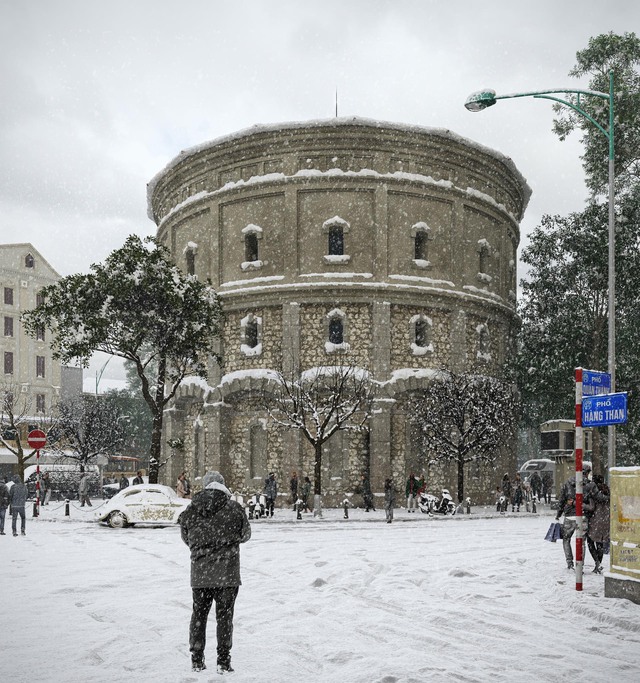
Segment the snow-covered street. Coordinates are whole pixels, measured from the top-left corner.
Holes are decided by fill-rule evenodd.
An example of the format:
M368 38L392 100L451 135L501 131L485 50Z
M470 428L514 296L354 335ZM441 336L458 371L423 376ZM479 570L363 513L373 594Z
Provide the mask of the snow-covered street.
M236 606L232 679L237 682L402 683L444 680L478 682L563 681L632 683L640 680L640 607L628 601L604 598L604 578L591 573L593 562L587 558L583 593L575 593L574 574L566 569L561 545L542 540L551 520L548 509L540 515L512 514L502 517L476 507L472 514L437 520L399 510L393 525L384 524L384 512L350 511L350 520L342 520L342 510L326 510L324 519L296 521L294 512L278 510L274 519L252 521L253 537L241 550L243 583ZM29 518L26 538L8 535L1 538L3 628L1 638L0 679L14 682L65 683L127 681L138 683L220 680L212 668L200 673L191 673L187 637L191 605L188 550L181 542L178 528L135 528L116 530L83 521L89 515L73 506L71 519L64 519L62 508L52 505L36 520ZM210 618L207 657L212 666L215 662L215 619Z

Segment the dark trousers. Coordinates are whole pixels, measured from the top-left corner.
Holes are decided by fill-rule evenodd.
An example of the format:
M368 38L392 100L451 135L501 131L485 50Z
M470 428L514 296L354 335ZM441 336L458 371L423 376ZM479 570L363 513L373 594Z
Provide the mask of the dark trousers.
M24 506L20 507L11 507L12 519L12 531L15 535L17 531L17 517L20 516L21 520L21 531L24 535L26 527L26 516L25 507Z
M0 532L4 533L4 528L6 511L6 507L0 507Z
M190 651L194 660L203 661L206 642L206 630L208 616L214 600L216 604L217 640L217 663L226 666L230 666L230 656L232 644L234 607L239 588L235 587L215 587L193 588L193 610L190 624L189 639Z
M265 515L273 517L274 513L274 507L275 499L266 497L266 506Z

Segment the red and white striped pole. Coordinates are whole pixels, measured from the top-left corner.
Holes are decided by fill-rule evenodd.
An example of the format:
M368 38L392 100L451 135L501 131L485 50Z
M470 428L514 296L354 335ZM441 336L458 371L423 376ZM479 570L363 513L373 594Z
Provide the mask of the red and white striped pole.
M36 449L36 499L34 511L34 516L38 516L40 505L40 488L41 484L40 479L40 466L39 462L40 454L40 449L46 445L46 435L42 430L35 429L28 434L27 441L30 447Z
M575 467L576 497L575 501L576 517L576 590L581 592L583 588L584 542L582 521L583 513L583 482L582 477L583 455L582 403L583 393L583 368L575 368L575 391L576 395L575 410Z

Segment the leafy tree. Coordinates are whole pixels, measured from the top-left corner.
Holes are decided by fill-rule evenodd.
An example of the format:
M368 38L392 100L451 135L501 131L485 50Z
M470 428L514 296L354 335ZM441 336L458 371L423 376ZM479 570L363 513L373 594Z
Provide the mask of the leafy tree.
M184 275L169 259L169 251L152 237L142 241L138 236L130 236L122 247L114 251L103 264L92 264L91 273L68 276L43 290L44 303L22 315L26 330L33 335L41 324L48 327L52 333L54 357L65 363L77 359L87 368L92 353L99 351L122 357L133 363L141 383L142 395L151 413L153 421L149 454L149 482L156 483L158 477L163 415L164 408L172 399L182 379L190 373L205 378L207 357L214 355L213 344L219 333L222 314L218 298L211 287L200 282L193 276Z
M355 366L340 365L315 368L304 372L300 377L288 378L277 372L275 385L272 391L264 394L263 400L265 407L274 423L285 429L300 431L314 449L314 495L320 497L322 493L322 457L323 445L339 430L362 431L371 415L371 402L373 394L373 386L368 374Z
M429 464L455 462L457 466L457 496L460 503L464 498L464 467L471 462L493 464L500 449L511 444L515 434L518 418L518 399L513 386L494 378L484 376L448 373L443 371L435 378L429 389L413 394L409 403L409 415L418 433L421 446L430 457Z
M87 465L92 464L101 455L106 457L119 453L125 440L124 416L117 406L109 403L98 397L84 396L62 403L57 406L57 417L55 430L56 442L50 450L78 463L81 471L85 471Z
M638 69L640 62L640 41L634 33L618 35L612 32L591 38L587 48L576 53L577 63L568 75L577 78L590 77L588 89L609 93L609 71L614 71L615 154L616 190L619 195L624 194L640 180L640 76ZM593 124L576 112L565 106L555 104L554 108L559 117L554 122L554 132L563 140L572 132L578 130L583 134L584 152L582 158L588 187L594 196L608 193L608 140ZM608 100L594 97L582 97L580 103L582 108L608 130Z

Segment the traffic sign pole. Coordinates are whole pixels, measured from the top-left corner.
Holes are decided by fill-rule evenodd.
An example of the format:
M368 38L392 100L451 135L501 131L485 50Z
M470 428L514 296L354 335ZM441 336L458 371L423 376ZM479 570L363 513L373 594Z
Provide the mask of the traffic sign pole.
M36 497L34 511L34 516L39 516L40 502L41 481L40 472L40 449L46 445L46 434L41 430L36 429L28 433L27 441L30 447L36 449Z
M575 506L576 512L576 591L582 591L583 587L584 543L583 520L583 481L582 477L583 455L582 401L583 395L583 368L575 368L575 470L576 492Z

